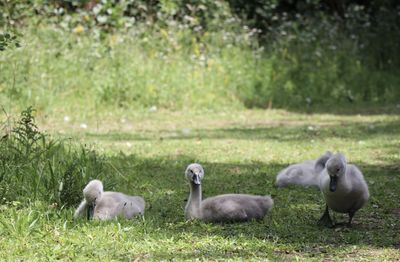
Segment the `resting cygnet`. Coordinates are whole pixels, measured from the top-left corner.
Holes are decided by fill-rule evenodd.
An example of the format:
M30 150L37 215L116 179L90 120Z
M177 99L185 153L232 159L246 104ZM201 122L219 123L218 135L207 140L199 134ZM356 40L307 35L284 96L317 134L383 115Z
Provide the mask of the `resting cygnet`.
M144 215L145 203L144 198L137 196L130 196L117 192L104 192L102 182L98 180L91 180L86 186L83 191L84 199L77 209L74 215L75 218L86 215L88 219L109 220L119 216L129 219L139 215Z
M242 194L226 194L208 198L202 201L202 196L201 181L204 176L204 171L201 165L196 163L188 165L185 174L190 184L190 195L185 210L186 219L199 219L208 222L235 222L248 221L254 219L258 220L263 219L266 214L273 206L273 199L269 196L261 196Z
M279 172L276 178L276 186L281 187L285 187L291 185L298 185L306 187L313 186L319 187L320 183L320 172L324 169L326 161L332 156L331 152L327 151L326 153L321 156L316 160L308 160L301 163L291 165Z
M347 164L344 155L339 153L332 156L327 162L325 168L321 174L320 185L321 190L326 202L326 208L324 213L318 223L330 227L334 226L329 214L329 208L337 212L349 214L348 226L350 226L353 217L356 211L360 209L367 201L369 197L369 192L368 187L361 172L355 165Z

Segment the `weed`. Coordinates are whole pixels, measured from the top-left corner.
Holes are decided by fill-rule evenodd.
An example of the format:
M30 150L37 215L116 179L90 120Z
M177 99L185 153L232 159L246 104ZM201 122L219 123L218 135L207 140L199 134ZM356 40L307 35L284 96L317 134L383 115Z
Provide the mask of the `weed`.
M1 202L7 202L15 200L27 203L31 201L42 200L52 203L57 203L59 207L76 205L79 202L83 185L91 179L104 175L107 166L101 157L97 156L96 152L84 146L79 147L76 150L73 143L52 137L41 132L36 125L34 115L35 111L31 106L21 113L21 117L16 123L15 127L10 127L4 129L13 131L5 135L0 142L0 160Z

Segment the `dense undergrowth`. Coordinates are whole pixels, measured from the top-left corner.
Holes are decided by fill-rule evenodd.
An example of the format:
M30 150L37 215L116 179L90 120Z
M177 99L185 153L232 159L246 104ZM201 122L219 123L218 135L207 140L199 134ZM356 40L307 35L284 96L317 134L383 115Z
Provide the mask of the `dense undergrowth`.
M2 17L4 30L17 28L19 49L10 48L14 35L2 39L8 49L0 53L0 102L10 110L15 106L22 110L28 104L33 104L40 112L73 111L97 112L118 109L144 109L155 107L173 110L236 108L246 107L312 109L320 106L397 103L400 95L399 58L396 45L400 41L399 18L400 7L394 3L385 3L367 6L347 4L341 15L314 9L320 5L315 1L304 10L298 7L282 9L280 1L272 1L269 5L260 4L264 14L248 20L238 13L237 5L249 7L250 3L202 1L197 3L173 1L163 1L153 5L144 1L123 1L119 3L108 1L72 2L68 4L60 1L52 5L36 1L28 8L23 1L18 5L9 1L0 7L5 11Z

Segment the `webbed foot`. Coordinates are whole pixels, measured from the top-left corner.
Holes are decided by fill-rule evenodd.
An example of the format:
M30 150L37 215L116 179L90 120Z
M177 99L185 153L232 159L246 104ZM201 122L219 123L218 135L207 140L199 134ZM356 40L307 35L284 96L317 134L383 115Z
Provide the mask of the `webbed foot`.
M348 228L351 228L352 226L351 222L352 222L353 217L355 213L355 211L351 211L350 213L349 211L349 219L347 225Z
M330 228L332 228L336 225L334 225L332 220L329 214L329 210L327 205L324 213L319 220L318 223L319 226L324 226Z

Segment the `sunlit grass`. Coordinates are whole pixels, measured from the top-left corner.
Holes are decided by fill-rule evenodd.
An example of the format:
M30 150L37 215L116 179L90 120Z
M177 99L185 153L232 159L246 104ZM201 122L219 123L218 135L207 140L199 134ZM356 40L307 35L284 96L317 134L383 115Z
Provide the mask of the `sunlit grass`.
M244 41L235 45L231 44L233 36L226 38L216 46L204 46L196 40L195 35L172 31L165 34L149 33L148 37L138 36L134 31L126 34L116 33L101 41L90 33L75 35L47 25L35 29L29 28L24 31L23 44L22 48L9 50L0 53L0 88L5 91L0 97L1 102L9 111L19 106L21 110L28 104L32 105L40 112L47 114L60 113L70 114L79 112L84 116L107 112L111 109L115 112L119 109L146 110L153 107L174 110L190 110L202 108L243 108L237 92L251 85L254 74L264 74L267 82L269 67L260 67L254 52ZM222 39L224 33L205 36L204 42L212 41L207 38ZM10 107L10 100L14 101Z
M80 119L75 117L66 123L62 118L58 119L39 118L39 127L57 136L68 137L75 141L91 145L100 154L105 156L108 174L102 180L113 180L112 188L126 193L144 196L148 204L144 220L99 222L72 221L73 208L58 207L44 201L7 204L1 207L0 221L0 240L1 258L7 260L23 259L40 260L44 259L127 260L195 259L210 260L241 259L257 261L267 258L273 260L360 260L396 260L400 257L398 231L398 212L399 186L398 167L400 138L398 133L399 119L398 115L310 115L277 111L234 111L227 113L197 113L159 112L139 114L126 112L123 120L106 116L85 120L89 128L79 128ZM323 210L323 201L317 189L292 188L278 189L273 186L274 178L279 170L291 163L314 158L327 149L344 152L349 161L358 165L364 173L370 188L371 197L369 203L355 215L353 228L326 229L317 227L316 223ZM187 165L195 160L205 167L204 192L205 197L223 193L238 193L271 194L275 201L275 208L263 221L240 224L214 225L197 222L185 222L183 211L188 190L183 173ZM345 219L343 215L335 214L334 218L338 221Z
M283 43L264 47L244 29L234 33L229 31L207 32L200 37L189 30L181 30L171 27L160 31L147 29L144 33L137 29L107 35L100 39L92 32L72 33L51 25L42 24L36 28L28 27L22 29L21 47L0 52L0 103L8 111L19 111L32 104L42 115L78 117L86 118L98 115L123 113L127 111L144 111L171 110L175 111L212 110L242 110L246 108L294 108L303 112L319 111L324 112L341 111L343 104L347 107L367 103L388 105L395 108L398 95L396 87L399 81L396 69L385 71L374 70L358 61L356 49L346 46L335 52L325 50L321 58L314 56L315 46L321 47L318 39L309 46L305 44L288 46ZM370 91L370 98L361 98Z

